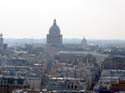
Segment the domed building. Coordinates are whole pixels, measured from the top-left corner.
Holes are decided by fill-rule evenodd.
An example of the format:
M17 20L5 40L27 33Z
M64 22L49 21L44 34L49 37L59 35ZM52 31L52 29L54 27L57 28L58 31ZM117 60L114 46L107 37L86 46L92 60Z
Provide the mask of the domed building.
M86 38L84 37L81 42L81 47L84 48L88 45L87 42Z
M84 36L81 42L81 45L84 46L88 45L87 44L87 41L85 37Z
M60 29L56 23L56 19L54 19L53 24L50 28L49 30L49 34L47 34L47 44L48 46L57 47L62 47L63 43L62 45L62 35L60 33Z
M63 47L62 40L62 35L60 33L60 29L56 22L56 19L54 19L53 24L50 28L49 30L49 34L47 34L47 44L46 48L47 56L51 61L54 61L55 56L59 50L60 51Z

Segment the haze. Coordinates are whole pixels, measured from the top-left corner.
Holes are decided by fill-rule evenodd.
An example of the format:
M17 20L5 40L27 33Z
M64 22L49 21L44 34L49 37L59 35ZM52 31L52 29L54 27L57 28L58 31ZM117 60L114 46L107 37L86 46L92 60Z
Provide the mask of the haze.
M3 33L5 38L46 38L46 34L47 34L49 29L53 22L53 20L55 17L60 28L64 38L83 38L83 36L87 37L87 39L125 39L125 0L0 0L0 32L2 32Z

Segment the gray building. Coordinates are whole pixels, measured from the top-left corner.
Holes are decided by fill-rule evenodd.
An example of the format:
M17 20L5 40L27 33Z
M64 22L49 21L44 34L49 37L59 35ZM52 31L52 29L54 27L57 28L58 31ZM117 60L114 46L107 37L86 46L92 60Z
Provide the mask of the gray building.
M61 47L62 45L62 35L60 33L60 29L56 23L56 19L54 19L53 24L50 28L49 30L49 34L47 34L47 46L57 47Z
M81 44L82 48L83 48L87 47L88 43L87 45L87 41L85 37L84 37L81 42Z
M62 36L60 32L60 29L56 23L56 19L54 19L53 24L50 28L49 30L49 34L47 34L47 47L46 45L47 51L47 55L51 60L52 61L53 60L54 62L54 58L57 52L61 50L63 46L62 41Z

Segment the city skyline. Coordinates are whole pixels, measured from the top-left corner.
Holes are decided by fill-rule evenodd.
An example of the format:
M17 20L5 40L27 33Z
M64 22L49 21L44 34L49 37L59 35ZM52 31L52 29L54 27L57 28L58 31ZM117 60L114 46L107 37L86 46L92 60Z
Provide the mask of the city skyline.
M84 36L88 39L125 39L125 26L124 28L125 20L124 18L125 14L125 5L124 7L125 1L123 0L67 0L61 0L63 1L56 0L50 1L52 0L45 0L47 1L41 0L36 0L38 1L30 0L23 0L19 1L15 0L8 1L10 0L3 0L5 1L0 1L0 32L3 33L4 37L7 38L36 38L34 39L41 38L46 38L46 34L48 33L49 29L53 22L53 19L56 18L58 24L61 30L61 34L62 34L64 38L78 38L82 39Z

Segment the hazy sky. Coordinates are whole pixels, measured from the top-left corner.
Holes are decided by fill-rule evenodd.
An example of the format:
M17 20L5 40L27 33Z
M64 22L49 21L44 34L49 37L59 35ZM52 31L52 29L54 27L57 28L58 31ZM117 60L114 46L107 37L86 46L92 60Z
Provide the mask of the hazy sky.
M53 19L56 18L57 20L57 24L58 24L60 28L64 38L83 38L83 36L85 36L89 39L125 39L125 0L0 0L0 32L2 32L3 33L5 38L45 38L48 31L53 22Z

